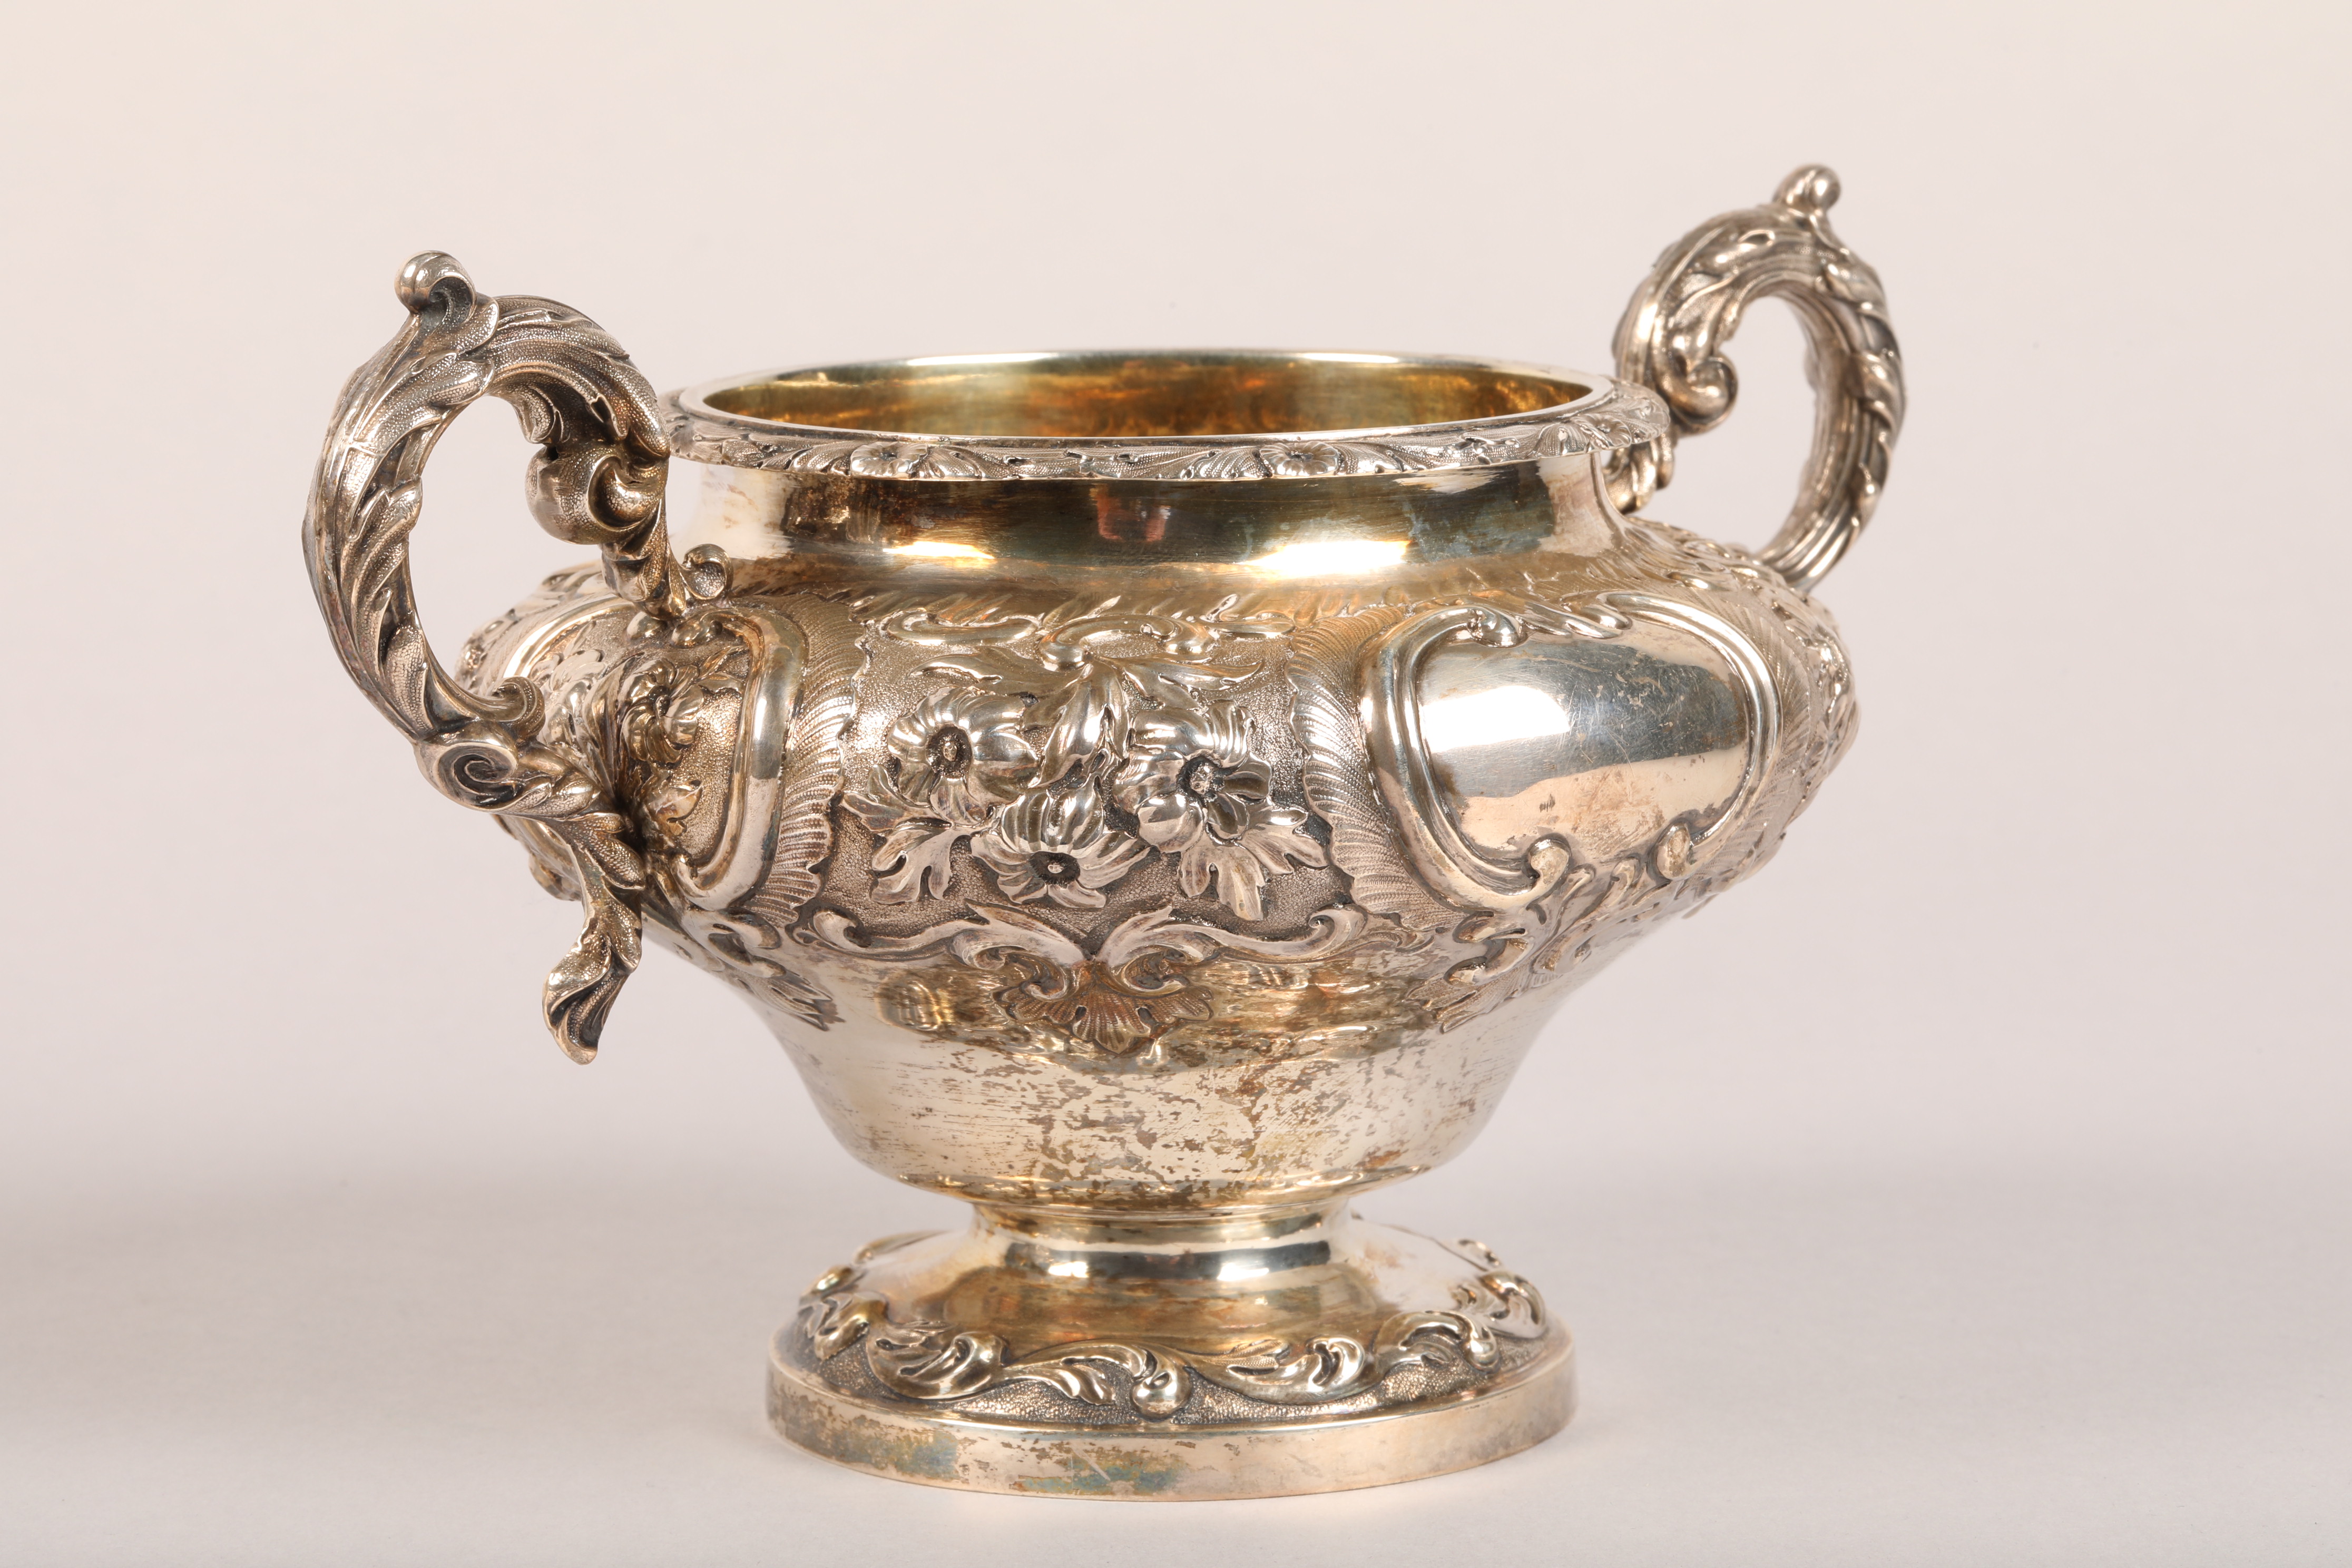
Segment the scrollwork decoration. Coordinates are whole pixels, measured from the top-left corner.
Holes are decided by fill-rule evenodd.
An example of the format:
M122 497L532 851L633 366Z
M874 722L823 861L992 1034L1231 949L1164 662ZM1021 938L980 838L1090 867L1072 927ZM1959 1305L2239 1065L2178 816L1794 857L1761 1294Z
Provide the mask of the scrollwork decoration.
M516 679L479 695L451 679L431 652L416 615L406 542L421 510L423 468L448 421L487 393L508 400L539 450L530 465L529 490L535 516L556 537L600 548L610 584L656 621L677 618L688 603L662 521L662 492L669 449L653 391L615 342L585 316L546 299L482 296L452 258L427 252L406 264L396 289L411 320L344 387L318 469L304 529L306 558L336 649L355 682L415 745L422 770L452 800L499 816L562 868L559 879L585 910L582 938L546 980L542 1009L551 1034L574 1060L591 1059L611 1004L639 956L638 900L646 869L605 786L575 761L537 742L543 714L536 688Z
M1780 693L1772 671L1754 644L1727 620L1708 610L1649 595L1620 592L1564 605L1517 600L1436 605L1405 615L1364 642L1360 657L1370 772L1388 810L1381 816L1423 882L1452 902L1451 941L1472 953L1415 988L1414 996L1434 1012L1442 1031L1451 1031L1575 967L1599 932L1639 916L1697 871L1744 822L1780 745ZM1748 753L1733 796L1707 819L1669 822L1647 850L1599 867L1581 861L1575 845L1556 835L1538 838L1515 859L1486 850L1464 836L1419 730L1421 664L1430 652L1451 640L1514 647L1534 634L1605 640L1622 637L1640 619L1667 626L1707 645L1734 673ZM1361 859L1375 879L1384 872L1377 850Z
M1766 296L1782 298L1797 311L1808 342L1808 374L1818 396L1814 437L1797 502L1760 559L1800 591L1808 590L1833 566L1866 524L1882 492L1906 405L1901 359L1878 274L1832 233L1827 215L1841 195L1837 176L1823 165L1808 165L1788 175L1769 204L1721 216L1692 232L1664 252L1619 323L1615 345L1618 375L1662 393L1671 415L1671 429L1612 454L1612 498L1629 512L1643 505L1672 479L1677 440L1713 428L1727 416L1737 398L1738 376L1724 351L1748 303Z
M797 619L771 605L731 601L703 605L648 636L613 685L615 710L604 726L618 757L614 772L636 820L647 863L645 914L676 933L689 959L816 1028L826 1027L839 1014L823 987L788 963L784 935L830 842L825 809L841 778L840 734L852 710L857 658L854 641L834 638L817 654Z
M1466 910L1514 910L1541 901L1574 870L1574 849L1556 835L1537 840L1515 864L1485 853L1463 837L1433 773L1433 760L1421 735L1420 665L1431 649L1449 641L1473 641L1503 647L1517 646L1532 629L1596 638L1618 637L1630 623L1604 605L1579 612L1531 603L1511 607L1477 602L1428 609L1403 621L1372 645L1364 657L1363 684L1371 767L1410 856L1425 881Z
M1188 982L1185 973L1223 951L1282 963L1308 963L1390 938L1362 910L1346 905L1310 916L1307 935L1269 940L1188 921L1163 906L1128 916L1092 947L1038 917L1011 907L972 904L965 916L942 921L906 938L871 937L839 910L820 910L810 922L811 940L837 952L858 956L913 960L943 953L979 971L1010 972L997 996L1011 1016L1028 1024L1050 1024L1092 1048L1122 1057L1152 1044L1176 1025L1212 1016L1206 994Z
M1535 1341L1547 1331L1542 1298L1524 1278L1492 1266L1456 1293L1457 1310L1398 1310L1366 1339L1331 1333L1297 1342L1268 1340L1213 1356L1159 1345L1101 1341L1063 1343L1015 1357L1002 1336L941 1322L895 1319L886 1298L862 1286L863 1268L854 1264L828 1271L803 1299L799 1333L812 1361L821 1365L861 1347L866 1368L889 1394L928 1405L948 1405L1014 1383L1038 1383L1081 1405L1126 1407L1146 1422L1182 1422L1202 1383L1225 1390L1280 1418L1312 1417L1320 1407L1377 1393L1402 1369L1423 1366L1465 1384L1494 1375L1504 1365L1504 1340Z

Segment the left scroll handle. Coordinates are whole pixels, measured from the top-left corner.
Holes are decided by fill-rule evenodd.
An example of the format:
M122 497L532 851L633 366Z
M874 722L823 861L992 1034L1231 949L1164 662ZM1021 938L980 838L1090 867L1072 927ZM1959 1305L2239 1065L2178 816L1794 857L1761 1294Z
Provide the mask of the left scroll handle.
M591 1060L610 1005L640 957L639 903L646 871L609 786L583 763L541 743L541 697L527 679L476 694L449 677L426 644L412 589L406 542L422 508L422 474L435 443L456 415L487 393L509 401L538 450L527 483L533 514L557 538L600 548L611 586L656 620L675 620L688 598L669 548L661 508L669 452L654 391L617 343L586 316L543 298L481 295L452 257L431 251L410 259L396 284L409 321L344 386L321 454L305 521L304 547L315 591L339 655L356 684L414 744L422 771L450 799L498 816L555 872L562 889L584 907L582 937L547 978L541 1006L551 1033L573 1060Z

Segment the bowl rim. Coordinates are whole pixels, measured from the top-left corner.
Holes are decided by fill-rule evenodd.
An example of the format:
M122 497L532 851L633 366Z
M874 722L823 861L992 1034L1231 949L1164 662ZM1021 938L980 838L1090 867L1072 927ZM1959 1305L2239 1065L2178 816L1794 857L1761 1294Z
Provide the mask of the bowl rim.
M1669 433L1669 415L1662 399L1646 386L1605 375L1511 361L1461 356L1342 351L1197 348L1044 351L909 357L792 367L727 376L667 394L661 399L675 456L691 461L763 469L926 481L1103 479L1201 482L1412 473L1490 467L1635 446ZM872 374L961 364L1034 363L1055 359L1132 361L1154 358L1308 361L1402 364L1563 381L1589 388L1582 396L1549 407L1443 423L1219 435L1136 437L971 436L797 424L722 410L710 398L755 383L824 374Z

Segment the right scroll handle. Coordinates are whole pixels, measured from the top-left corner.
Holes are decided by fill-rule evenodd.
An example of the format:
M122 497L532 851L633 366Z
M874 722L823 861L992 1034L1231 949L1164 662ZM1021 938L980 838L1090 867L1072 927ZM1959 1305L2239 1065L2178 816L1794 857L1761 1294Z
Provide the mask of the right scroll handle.
M1636 510L1672 479L1675 440L1711 429L1728 415L1737 398L1738 378L1725 350L1749 300L1777 295L1793 306L1807 337L1809 378L1818 394L1813 439L1797 501L1760 558L1801 591L1808 591L1835 564L1869 519L1880 496L1906 404L1900 358L1877 273L1835 237L1826 216L1841 192L1833 171L1808 164L1784 179L1770 204L1724 215L1698 227L1665 251L1627 308L1615 338L1616 375L1657 390L1672 411L1672 433L1620 454L1611 476L1612 500L1624 510Z

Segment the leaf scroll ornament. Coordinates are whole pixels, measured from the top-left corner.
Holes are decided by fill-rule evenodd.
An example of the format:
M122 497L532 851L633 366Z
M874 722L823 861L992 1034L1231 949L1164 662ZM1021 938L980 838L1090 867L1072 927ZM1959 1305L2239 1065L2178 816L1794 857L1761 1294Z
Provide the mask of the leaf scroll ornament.
M1308 1420L1343 1399L1385 1407L1423 1396L1432 1380L1456 1392L1504 1374L1513 1363L1506 1342L1526 1346L1547 1337L1545 1305L1532 1285L1492 1262L1454 1289L1452 1309L1396 1310L1371 1328L1241 1344L1222 1352L1147 1342L1092 1339L1050 1343L1017 1356L1003 1337L981 1327L894 1316L891 1300L867 1277L865 1261L919 1237L888 1238L861 1252L859 1263L831 1269L803 1298L798 1323L802 1352L817 1369L846 1354L856 1355L875 1381L898 1398L950 1408L1012 1384L1039 1384L1079 1405L1127 1407L1144 1421L1184 1426L1214 1422L1233 1406L1195 1398L1213 1388L1241 1398L1258 1420ZM1398 1387L1388 1380L1406 1368L1424 1370L1419 1388Z
M662 493L669 451L652 389L618 345L586 316L542 298L482 296L453 258L425 252L404 268L396 290L410 317L403 331L356 372L343 389L317 471L304 529L306 560L336 648L352 678L415 746L422 770L452 800L500 816L584 910L581 939L547 978L541 1005L549 1029L573 1060L591 1060L611 1004L640 957L639 901L646 869L604 783L540 740L542 713L538 689L520 679L478 696L450 679L425 640L410 579L406 542L422 508L422 470L447 423L486 393L507 399L538 447L527 481L534 516L554 536L601 549L611 586L656 620L675 620L688 599L663 525Z

